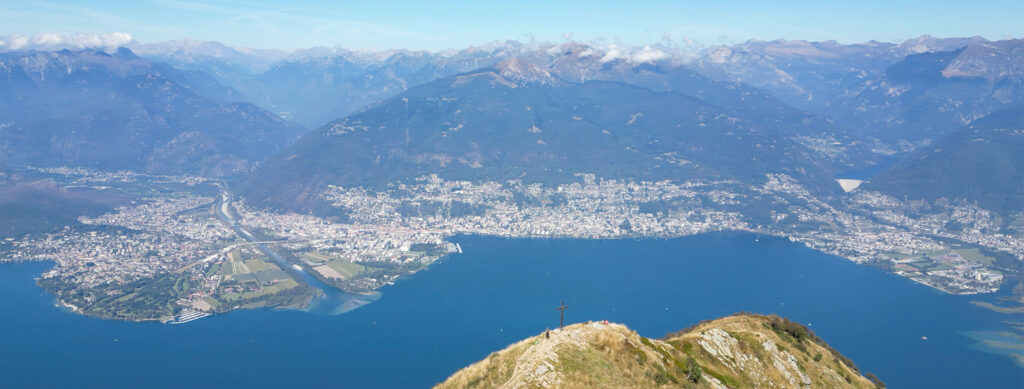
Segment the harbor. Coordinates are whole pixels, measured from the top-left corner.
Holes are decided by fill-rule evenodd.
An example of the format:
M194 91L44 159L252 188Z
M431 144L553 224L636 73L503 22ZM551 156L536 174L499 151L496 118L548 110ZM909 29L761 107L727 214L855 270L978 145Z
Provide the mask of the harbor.
M186 308L182 310L182 312L176 316L163 322L163 324L183 324L206 317L212 314L204 312Z

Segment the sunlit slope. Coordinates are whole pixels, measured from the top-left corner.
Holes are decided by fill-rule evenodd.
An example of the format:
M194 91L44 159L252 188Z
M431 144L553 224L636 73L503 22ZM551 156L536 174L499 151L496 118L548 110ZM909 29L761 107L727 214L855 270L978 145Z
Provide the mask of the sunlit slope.
M563 329L525 339L457 372L437 387L442 388L525 388L548 387L577 388L617 388L690 387L695 388L754 387L823 388L873 388L877 385L863 376L851 362L826 344L805 327L778 317L741 314L702 323L659 340L645 338L621 324L584 323L567 326Z

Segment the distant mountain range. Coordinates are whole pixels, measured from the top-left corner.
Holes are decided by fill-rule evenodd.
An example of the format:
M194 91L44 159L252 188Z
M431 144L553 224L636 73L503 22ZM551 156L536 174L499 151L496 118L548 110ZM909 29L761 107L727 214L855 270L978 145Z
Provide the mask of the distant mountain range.
M636 178L725 178L749 181L768 172L785 172L826 193L832 173L911 156L866 186L899 195L931 197L928 193L980 201L1003 210L1017 210L1011 178L995 175L976 183L968 193L907 181L917 168L939 175L927 182L963 182L965 171L925 167L949 157L959 166L983 166L985 156L1009 162L1021 153L1003 133L981 133L1000 118L1024 116L1024 40L987 41L979 37L942 39L925 36L898 44L874 42L850 45L833 42L753 41L695 51L681 47L500 42L441 53L399 50L372 52L323 47L292 51L246 49L192 40L130 46L146 60L125 49L114 51L0 53L0 154L6 165L68 165L219 176L244 174L263 162L255 174L243 180L246 194L268 205L302 209L315 191L327 184L371 186L433 172L463 178L559 180L577 171ZM987 149L977 140L957 154L947 153L953 145L990 136L1004 138ZM285 150L305 130L293 121L315 129ZM1011 197L992 200L997 188Z
M938 140L952 131L996 111L1024 104L1024 40L1010 40L997 42L980 42L950 51L933 52L910 55L889 67L877 77L864 82L836 100L831 115L846 121L863 132L863 136L881 139L885 144L914 143L929 140Z
M924 199L932 201L942 198L953 200L962 199L1002 214L1024 212L1024 105L998 111L983 118L941 140L919 150L892 168L884 172L867 184L868 188L911 199Z
M598 80L625 82L657 90L672 90L694 95L725 107L764 109L766 103L812 112L842 124L848 130L829 135L846 144L858 139L880 151L902 152L945 135L941 129L961 126L978 117L1021 101L1020 40L989 42L980 37L939 39L927 35L898 44L874 42L860 44L796 41L750 41L735 45L711 47L698 52L682 48L659 45L641 47L501 42L456 51L434 52L396 50L379 52L366 52L334 48L315 48L290 52L235 49L211 42L184 41L139 46L150 58L209 73L243 93L247 100L311 128L356 112L369 105L426 82L488 66L513 57L529 61L571 82ZM709 81L732 85L734 93L727 100L700 94ZM736 104L743 95L759 95L773 99ZM940 78L924 76L926 68ZM857 132L857 139L842 137Z
M221 176L247 172L258 162L284 147L304 130L250 103L242 103L238 92L221 84L203 72L178 70L166 65L139 58L126 48L112 54L93 51L11 53L0 55L0 154L5 166L31 165L40 166L83 166L102 169L125 169L156 173L186 173Z
M827 112L836 99L848 90L876 77L889 67L909 55L928 52L937 52L957 50L971 44L987 41L981 37L941 39L926 35L897 44L872 41L860 44L841 44L834 41L818 42L777 40L773 41L751 41L731 46L719 46L708 50L694 65L700 72L718 80L743 83L770 91L776 96L792 106L815 112Z
M332 122L309 133L286 150L264 163L248 180L243 193L251 200L274 207L303 209L328 185L383 187L391 183L431 174L457 179L490 180L522 179L527 182L564 182L577 173L594 173L601 177L657 180L695 178L762 180L767 172L783 172L813 184L831 181L830 164L822 161L772 121L781 113L771 110L763 111L764 119L751 121L700 98L673 91L660 92L626 83L606 81L570 82L527 60L513 58L489 67L420 85L349 117Z
M512 42L481 47L474 47L451 53L436 53L420 51L396 50L381 52L365 52L336 48L317 47L288 53L277 50L254 50L228 47L216 42L183 40L156 44L135 45L134 48L148 58L168 63L180 68L205 72L215 76L218 80L243 92L248 101L270 109L288 119L309 127L315 127L357 111L370 104L401 92L413 86L451 75L490 65L524 51L522 45Z
M176 68L204 72L223 82L227 80L236 81L244 77L267 71L275 64L287 58L288 54L280 50L264 50L230 47L218 42L189 39L148 44L133 44L127 47L137 54L151 60L168 64Z

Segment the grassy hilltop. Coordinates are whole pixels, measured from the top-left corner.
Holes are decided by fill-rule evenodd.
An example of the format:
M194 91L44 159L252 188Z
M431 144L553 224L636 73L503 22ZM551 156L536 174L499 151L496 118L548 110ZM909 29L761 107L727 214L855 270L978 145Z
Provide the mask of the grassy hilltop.
M583 323L568 326L563 329L525 339L459 371L437 386L441 388L526 388L549 387L572 388L645 388L668 387L703 388L777 387L804 388L872 388L885 386L864 376L851 361L834 350L804 326L776 316L740 314L702 323L659 340L645 338L621 324Z

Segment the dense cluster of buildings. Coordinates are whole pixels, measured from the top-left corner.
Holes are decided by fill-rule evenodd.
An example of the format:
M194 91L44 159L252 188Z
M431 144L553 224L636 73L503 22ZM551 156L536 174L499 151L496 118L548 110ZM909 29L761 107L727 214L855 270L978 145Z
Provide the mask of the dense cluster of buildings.
M242 200L232 203L236 222L246 230L257 232L290 249L358 263L399 263L412 260L408 253L415 244L428 244L453 252L458 248L445 240L454 235L467 234L521 237L585 238L672 237L721 230L746 231L788 237L809 247L859 262L888 263L895 273L951 293L982 293L997 290L1004 275L987 263L949 251L951 240L1007 252L1024 261L1024 236L1001 233L997 218L987 211L968 204L918 204L863 190L851 193L838 202L824 202L787 175L769 175L764 185L752 187L728 181L651 182L603 179L580 173L578 182L554 186L518 182L485 182L451 181L431 175L378 192L360 188L331 187L320 196L348 214L349 221L339 223L315 216L273 212L250 208ZM162 196L150 196L99 217L80 217L81 224L99 227L94 231L50 234L12 242L2 260L54 260L58 265L43 277L59 277L86 287L125 282L185 268L193 264L223 261L225 248L240 244L238 233L215 213L231 196L218 199L181 192L171 192ZM65 174L81 181L126 183L141 179L135 172L93 173L81 169L59 168L47 171L51 174ZM197 177L158 177L161 181L194 186L207 182ZM204 289L216 288L219 280L195 271L194 281ZM768 222L750 217L748 211L771 214ZM753 210L749 204L771 204L771 210Z
M839 209L816 198L794 180L784 175L772 175L761 189L762 193L779 194L780 210L791 214L806 225L794 227L782 225L760 227L767 232L787 236L812 248L862 263L886 264L898 274L949 293L962 294L987 293L996 291L1004 279L1002 273L986 264L955 255L943 257L941 269L927 270L930 266L909 267L898 265L913 262L928 265L935 260L930 254L950 247L941 241L951 239L1006 251L1024 261L1024 237L1014 237L997 233L989 212L977 212L977 207L931 205L926 211L910 202L898 200L876 192L859 191L848 197ZM979 232L990 242L999 242L999 245L985 245L975 238ZM957 233L946 227L952 223L967 227Z
M12 243L13 249L7 253L6 260L52 260L58 265L42 277L60 277L68 281L87 286L127 282L174 270L208 255L234 239L234 232L209 216L199 217L192 211L212 204L214 199L180 193L176 197L145 199L134 205L121 207L117 211L94 218L80 217L79 221L87 225L121 228L99 228L95 231L58 233Z

